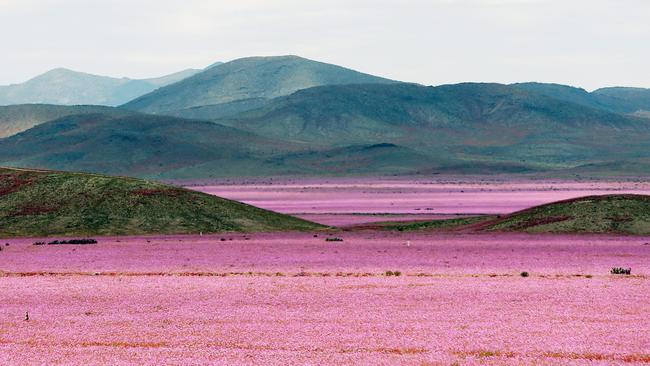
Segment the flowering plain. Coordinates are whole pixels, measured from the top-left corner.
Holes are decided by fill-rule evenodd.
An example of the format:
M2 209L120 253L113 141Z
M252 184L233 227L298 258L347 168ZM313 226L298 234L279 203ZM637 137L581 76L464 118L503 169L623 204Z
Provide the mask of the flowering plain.
M31 240L13 240L1 253L3 274L0 278L0 364L278 364L406 364L419 365L530 364L537 365L578 364L601 365L650 363L650 307L647 296L650 291L650 238L629 237L504 234L461 235L363 232L343 232L341 242L326 242L327 234L275 234L99 238L99 244L80 246L33 246ZM612 266L632 267L632 276L610 275Z
M393 232L357 228L341 231L317 231L309 233L254 233L246 234L97 237L97 245L32 245L43 238L3 240L0 253L0 365L186 365L190 364L255 365L639 365L650 364L650 237L635 236L498 233ZM451 215L482 213L492 200L502 203L492 213L507 212L527 199L548 199L559 191L531 188L510 202L503 190L487 185L482 195L462 196L472 187L452 188L463 209L447 209L424 196L420 202L401 195L394 186L378 194L376 187L366 188L371 196L386 195L381 207L372 211L373 199L355 202L360 206L354 212L346 194L331 194L321 202L332 206L321 211L314 201L297 208L285 201L283 208L332 218L353 224L361 222L364 213L420 215L418 208L433 207L427 215ZM648 189L632 184L628 186L596 187L596 191ZM609 274L612 267L632 268L631 276ZM466 213L473 203L477 209Z

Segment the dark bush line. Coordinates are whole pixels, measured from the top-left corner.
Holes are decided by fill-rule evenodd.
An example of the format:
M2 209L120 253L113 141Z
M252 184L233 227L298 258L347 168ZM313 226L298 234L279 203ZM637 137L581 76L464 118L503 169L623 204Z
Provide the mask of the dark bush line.
M345 241L341 238L335 237L331 238L326 238L325 241L330 242L340 242Z
M631 273L631 268L613 267L610 272L612 274L619 274L630 275Z
M80 239L60 240L62 241L56 240L47 243L47 245L59 245L72 244L76 245L95 244L97 243L97 240L89 238L84 238L86 239ZM46 245L46 243L44 242L36 242L32 244L35 245Z

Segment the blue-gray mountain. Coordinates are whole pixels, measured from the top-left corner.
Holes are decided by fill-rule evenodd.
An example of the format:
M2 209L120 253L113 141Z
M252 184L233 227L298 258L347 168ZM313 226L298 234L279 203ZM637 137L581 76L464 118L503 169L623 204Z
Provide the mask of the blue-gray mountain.
M643 118L647 109L644 90L614 88L590 92L562 85L530 83L512 85L469 83L433 87L395 82L336 66L291 56L265 58L248 58L212 66L193 76L140 97L120 108L77 107L64 110L42 105L38 121L24 122L30 106L4 110L18 126L36 125L28 130L0 140L0 164L164 178L191 178L258 175L389 174L431 173L552 172L559 174L646 175L650 173L650 153L646 147L650 137L650 119ZM45 113L56 119L37 125L46 118Z
M515 86L526 90L540 93L550 97L594 108L612 112L644 116L650 115L650 89L621 87L603 88L594 91L590 93L583 89L564 85L556 84L534 83L526 83L512 84Z
M394 81L366 74L338 66L310 60L295 56L278 56L274 57L254 57L239 59L209 68L180 82L164 87L142 96L124 105L124 108L146 113L161 114L168 114L185 117L206 116L200 109L207 108L210 116L223 116L255 108L272 98L288 95L299 90L317 86L365 83L394 83Z
M507 85L471 83L433 87L402 83L382 84L333 85L310 88L270 100L262 107L239 115L210 122L141 114L117 109L109 113L74 115L47 122L16 135L0 140L0 164L7 165L109 173L161 178L189 178L264 175L383 174L433 173L440 172L463 173L559 171L583 172L597 171L599 175L647 172L650 155L646 147L650 136L650 121L643 119L584 106Z
M114 78L78 72L62 68L58 68L47 72L23 83L4 86L0 86L0 105L24 104L33 103L47 104L74 105L88 104L114 106L119 105L161 87L181 80L194 74L200 70L189 69L158 78L144 79Z

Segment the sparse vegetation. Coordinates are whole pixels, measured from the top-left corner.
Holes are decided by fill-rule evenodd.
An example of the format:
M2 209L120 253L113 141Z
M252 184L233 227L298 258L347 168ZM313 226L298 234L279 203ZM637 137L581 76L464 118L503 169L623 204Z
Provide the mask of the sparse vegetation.
M476 224L488 221L495 218L495 216L474 216L470 217L465 217L449 219L428 221L408 222L387 222L372 225L378 225L381 229L403 231L436 230L452 230L461 229Z
M399 271L393 271L389 270L385 272L385 276L389 276L387 277L394 276L400 276L403 274Z
M330 242L341 242L345 241L341 238L337 237L328 237L330 238L326 238L325 241Z
M615 267L610 270L611 275L612 274L613 274L617 275L619 274L626 275L630 275L631 273L631 268Z
M76 236L195 233L267 231L295 231L320 229L320 225L286 215L268 211L241 203L186 189L138 179L76 173L0 168L0 235L7 237L28 236L42 237L53 236Z
M56 240L52 241L47 244L49 245L57 245L74 244L78 245L95 244L97 243L97 240L88 238L84 239L80 239L60 240L62 241Z
M641 235L650 234L650 196L642 195L622 194L617 195L589 196L546 204L521 211L503 217L485 225L484 229L492 231L519 231L535 233L549 232L554 233L617 233Z

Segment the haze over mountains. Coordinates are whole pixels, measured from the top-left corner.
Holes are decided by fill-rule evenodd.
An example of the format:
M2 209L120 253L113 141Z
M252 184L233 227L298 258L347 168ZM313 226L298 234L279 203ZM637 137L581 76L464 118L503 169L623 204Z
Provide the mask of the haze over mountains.
M646 147L650 134L650 99L648 90L631 88L603 88L590 93L582 89L557 84L525 83L509 85L486 83L466 83L433 87L399 82L295 56L245 58L212 66L166 86L181 74L156 82L161 86L119 107L26 105L0 108L0 142L0 164L6 165L96 172L159 178L186 178L267 175L371 174L537 172L593 173L598 175L650 173L650 154Z
M14 84L0 87L0 105L25 104L32 103L70 105L91 104L113 106L119 105L129 101L139 96L150 92L160 87L170 84L188 77L200 70L190 69L156 78L143 79L115 78L84 73L62 68L57 68L40 75L20 84Z

